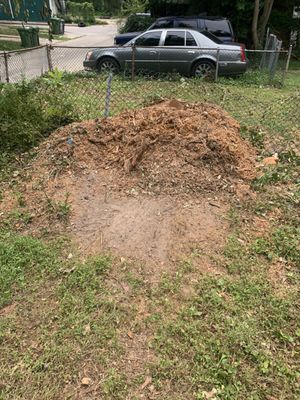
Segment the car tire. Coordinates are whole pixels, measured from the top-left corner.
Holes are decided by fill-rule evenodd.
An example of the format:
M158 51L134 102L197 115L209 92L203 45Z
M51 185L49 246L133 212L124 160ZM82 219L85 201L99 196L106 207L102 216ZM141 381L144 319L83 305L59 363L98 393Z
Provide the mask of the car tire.
M213 76L215 72L215 66L212 62L205 60L200 60L193 65L191 73L193 77L204 78L208 78L213 77Z
M100 59L97 65L97 68L98 72L112 73L115 74L119 73L120 69L120 67L117 61L113 58L109 57L105 57L105 58Z

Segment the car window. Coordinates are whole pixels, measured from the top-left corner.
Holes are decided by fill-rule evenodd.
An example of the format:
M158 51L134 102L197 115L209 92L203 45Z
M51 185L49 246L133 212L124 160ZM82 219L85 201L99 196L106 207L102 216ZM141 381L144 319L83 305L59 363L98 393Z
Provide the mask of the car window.
M155 29L168 28L172 28L173 26L173 20L160 20L151 25L149 29Z
M223 44L224 42L213 34L207 31L201 31L201 34L208 38L212 41L217 44Z
M232 33L229 26L228 21L224 20L205 20L206 27L208 31L219 37L232 36Z
M185 44L185 32L177 31L168 31L166 37L164 45L167 46L184 46Z
M197 29L197 20L195 19L181 19L183 20L178 20L178 27L181 28L188 28Z
M135 45L138 46L158 46L159 44L160 39L161 35L161 31L157 32L148 32L144 34L135 40Z
M194 38L191 33L187 32L186 33L186 46L197 46L197 44Z

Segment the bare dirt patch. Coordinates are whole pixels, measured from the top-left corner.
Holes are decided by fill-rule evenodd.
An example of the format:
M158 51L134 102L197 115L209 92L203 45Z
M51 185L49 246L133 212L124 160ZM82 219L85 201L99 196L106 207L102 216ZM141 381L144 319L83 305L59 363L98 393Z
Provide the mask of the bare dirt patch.
M162 266L167 263L174 261L188 251L199 246L210 244L215 248L224 234L224 222L221 217L224 211L225 206L215 203L209 204L209 200L166 195L156 196L139 195L135 196L123 196L117 193L107 193L106 188L101 185L101 176L94 176L75 187L72 193L72 202L73 210L71 218L72 231L79 242L81 250L85 253L98 253L108 248L115 254L144 261L152 261ZM89 179L93 182L93 190L89 186Z

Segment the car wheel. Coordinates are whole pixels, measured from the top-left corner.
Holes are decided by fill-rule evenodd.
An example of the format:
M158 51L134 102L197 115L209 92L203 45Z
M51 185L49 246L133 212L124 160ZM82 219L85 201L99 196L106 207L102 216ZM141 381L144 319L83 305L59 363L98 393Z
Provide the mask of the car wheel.
M100 59L100 60L98 63L97 68L99 72L113 73L114 74L118 73L120 69L118 62L112 58L107 57L107 58Z
M213 63L205 60L201 61L200 61L195 64L192 69L192 76L197 77L212 77L215 71L215 67Z

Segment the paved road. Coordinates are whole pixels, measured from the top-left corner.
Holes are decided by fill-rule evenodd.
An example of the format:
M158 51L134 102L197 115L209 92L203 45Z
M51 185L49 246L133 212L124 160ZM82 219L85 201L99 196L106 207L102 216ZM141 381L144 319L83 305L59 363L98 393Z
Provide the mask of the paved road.
M81 28L77 26L67 25L65 31L66 36L78 37L67 41L55 41L55 45L53 50L51 50L51 59L53 67L69 72L77 72L83 70L83 61L88 50L96 47L109 46L113 45L114 37L117 32L117 26L115 21L111 21L106 25L98 25ZM46 48L29 51L19 52L11 55L8 60L8 67L10 82L20 82L23 78L32 79L44 73L48 70L48 61ZM0 54L0 81L5 81L6 77L4 59Z
M74 47L79 46L93 47L102 46L108 46L113 45L114 41L114 37L117 33L117 26L115 21L110 21L108 25L95 25L82 28L75 26L67 25L65 31L65 35L76 36L80 36L79 38L70 40L66 42L59 42L66 45Z
M67 26L66 29L65 34L69 36L82 36L65 42L57 43L53 50L51 52L53 66L61 70L64 70L70 72L77 72L83 70L83 61L88 50L97 47L110 46L114 44L114 37L117 32L117 24L112 22L107 25L98 25L81 28L74 26Z

